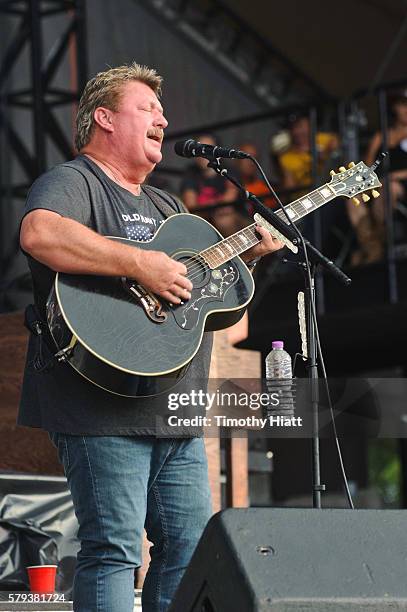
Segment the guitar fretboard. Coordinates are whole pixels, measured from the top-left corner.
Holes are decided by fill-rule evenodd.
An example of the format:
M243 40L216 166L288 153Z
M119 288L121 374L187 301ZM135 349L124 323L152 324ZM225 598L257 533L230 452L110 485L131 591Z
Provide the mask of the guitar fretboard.
M257 224L253 224L246 227L227 238L204 250L200 254L212 270L236 256L244 252L261 241L255 230ZM292 221L294 222L299 220L306 215L336 197L335 191L326 184L285 206L285 210ZM276 213L279 218L287 224L289 224L282 210L277 210Z

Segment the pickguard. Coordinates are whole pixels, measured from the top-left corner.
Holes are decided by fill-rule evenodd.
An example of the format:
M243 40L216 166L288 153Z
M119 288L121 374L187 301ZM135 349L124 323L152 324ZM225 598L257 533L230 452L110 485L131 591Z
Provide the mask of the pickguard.
M191 298L185 303L172 308L172 312L178 325L183 329L188 330L193 329L205 315L209 310L208 305L214 302L223 302L229 289L235 285L239 278L239 270L230 262L229 262L209 272L205 284L199 283L199 287L194 287L191 293Z

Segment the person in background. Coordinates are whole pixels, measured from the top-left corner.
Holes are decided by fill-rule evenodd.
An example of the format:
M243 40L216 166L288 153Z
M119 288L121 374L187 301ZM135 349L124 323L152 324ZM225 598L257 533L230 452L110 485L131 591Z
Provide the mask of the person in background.
M180 187L181 197L189 212L198 214L214 225L224 236L228 236L242 228L242 217L232 206L227 206L213 210L204 210L210 206L221 203L234 202L238 200L238 190L234 185L207 166L208 160L199 157L194 159L194 163L188 167ZM217 141L212 134L204 134L196 138L199 142L210 145L216 145Z
M387 142L390 166L390 186L393 205L399 200L401 201L406 200L407 196L407 89L396 93L390 98L390 106L392 118L387 137ZM382 142L382 136L381 132L377 132L372 138L369 144L366 156L366 163L369 165L373 164L383 147ZM384 220L384 215L382 199L378 198L375 202L377 213Z
M309 117L304 115L291 115L286 124L289 132L273 136L271 143L271 149L281 177L282 198L285 204L292 202L310 192L317 186L328 182L330 178L329 171L340 164L336 158L339 145L338 137L334 132L316 132L317 164L317 177L313 177L313 160L311 142L311 127ZM326 206L316 213L305 217L299 224L301 230L313 243L315 239L314 228L314 214L320 215L321 221L321 246L323 251L334 259L336 255L336 238L332 231L345 211L339 206Z
M271 195L264 181L259 177L257 168L251 160L247 159L241 159L236 162L239 175L239 180L247 191L249 191L259 198L267 206L273 208L276 206L275 200ZM259 154L256 145L250 141L239 146L238 149L248 153L253 157L258 158ZM252 213L252 208L250 204L248 204L248 211L251 216Z
M299 115L293 115L288 120L290 143L287 148L277 155L277 159L281 175L283 189L293 190L297 187L301 188L300 192L292 195L298 198L310 189L313 183L312 170L311 135L309 116ZM318 154L318 174L322 175L325 180L325 175L331 168L324 169L332 154L337 150L339 145L337 136L333 133L319 132L316 135L316 143Z
M392 116L387 138L388 144L390 179L390 195L393 210L401 202L407 200L407 90L396 92L389 101ZM352 261L354 265L373 262L379 260L383 257L385 244L385 198L381 196L371 202L369 206L352 206L348 203L348 213L355 230L359 246L358 250L353 254ZM381 132L376 132L370 141L366 155L366 164L371 166L383 148Z

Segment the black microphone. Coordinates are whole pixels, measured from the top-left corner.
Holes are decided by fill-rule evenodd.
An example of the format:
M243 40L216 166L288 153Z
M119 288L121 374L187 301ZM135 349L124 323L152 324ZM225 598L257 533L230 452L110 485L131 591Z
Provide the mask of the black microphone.
M204 144L194 140L190 139L188 140L176 142L174 146L175 153L180 156L189 158L194 157L201 157L209 159L224 158L242 159L251 157L249 154L239 150L212 145Z

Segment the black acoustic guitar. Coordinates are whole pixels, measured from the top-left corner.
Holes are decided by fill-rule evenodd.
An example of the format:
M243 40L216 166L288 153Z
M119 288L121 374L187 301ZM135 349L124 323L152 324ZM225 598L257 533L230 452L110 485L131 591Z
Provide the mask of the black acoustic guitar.
M135 247L164 252L187 266L189 279L193 282L192 296L187 302L176 305L169 304L148 291L133 279L58 273L47 303L47 319L49 328L57 349L56 357L66 362L89 381L112 393L131 397L152 395L167 390L184 375L201 342L204 331L226 328L240 319L254 292L254 283L251 274L239 255L259 242L259 237L255 230L255 224L249 225L226 239L208 222L193 214L179 214L166 219L149 243L121 238L110 238ZM364 202L370 198L365 192L370 189L374 198L379 195L375 188L381 185L374 171L360 161L333 175L330 182L286 206L286 211L294 222L338 196L353 197L362 192ZM280 219L285 220L283 213L279 210Z

